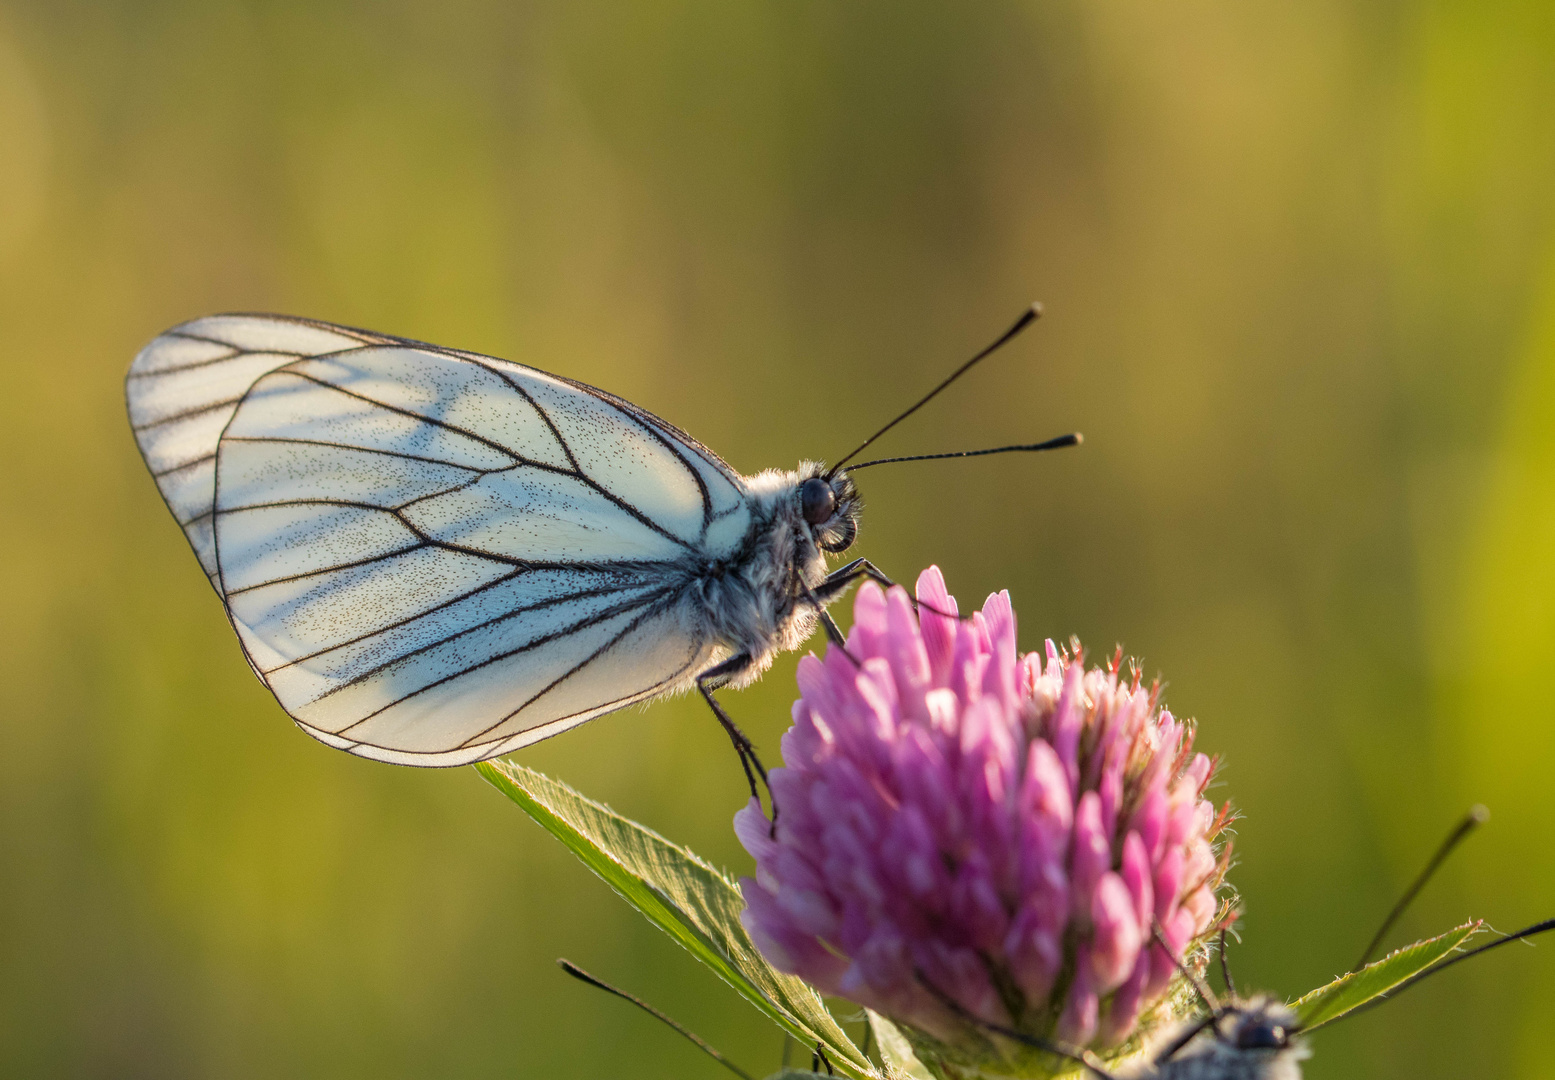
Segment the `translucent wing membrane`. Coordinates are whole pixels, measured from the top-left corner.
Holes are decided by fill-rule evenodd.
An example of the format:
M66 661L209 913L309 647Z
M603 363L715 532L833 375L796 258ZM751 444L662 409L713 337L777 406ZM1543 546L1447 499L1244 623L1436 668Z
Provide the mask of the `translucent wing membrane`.
M143 454L227 608L252 665L299 725L329 744L382 760L429 765L461 764L506 752L613 709L687 684L714 651L685 606L690 571L737 549L751 522L742 482L719 458L671 426L609 395L520 365L340 328L263 316L222 316L186 324L156 340L137 359L129 377L130 411Z
M359 347L374 335L304 322L261 317L217 316L186 323L158 337L137 356L125 383L130 420L142 453L166 502L188 537L206 573L214 581L217 571L211 537L210 515L215 488L214 471L217 442L243 394L264 373L303 356Z

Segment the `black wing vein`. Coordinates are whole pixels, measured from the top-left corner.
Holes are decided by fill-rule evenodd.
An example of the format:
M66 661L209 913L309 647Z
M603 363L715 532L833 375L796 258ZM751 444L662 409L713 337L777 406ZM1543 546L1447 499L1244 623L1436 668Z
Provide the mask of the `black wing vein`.
M466 740L460 747L467 747L480 741L482 737L496 730L544 696L584 669L617 645L628 635L633 632L648 618L659 613L666 604L660 603L640 613L603 645L518 706L496 723Z
M654 601L661 597L650 596L614 606L593 614L561 629L534 639L514 648L491 656L395 698L337 733L341 735L385 710L431 690L506 659L531 651L551 642L575 634L582 630ZM424 648L398 658L394 662L382 666L384 670L408 659L413 655L425 652ZM332 695L361 679L356 679L340 685L321 696Z

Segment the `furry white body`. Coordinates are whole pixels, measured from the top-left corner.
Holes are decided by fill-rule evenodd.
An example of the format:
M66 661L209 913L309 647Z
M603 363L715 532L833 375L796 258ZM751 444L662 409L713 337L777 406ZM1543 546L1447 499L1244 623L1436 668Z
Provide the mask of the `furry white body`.
M1242 1050L1214 1043L1200 1050L1186 1053L1149 1071L1133 1074L1139 1080L1302 1080L1300 1062L1308 1055L1299 1048Z
M1260 996L1246 1001L1238 1000L1223 1006L1216 1022L1197 1034L1167 1059L1122 1074L1130 1080L1302 1080L1300 1062L1310 1055L1303 1041L1294 1035L1297 1020L1291 1010L1272 999ZM1175 1041L1168 1037L1164 1042L1169 1046Z
M130 417L143 457L229 614L250 664L301 728L326 743L362 756L404 764L446 766L495 757L624 706L688 689L721 663L717 685L744 686L811 633L825 598L813 592L826 578L825 552L851 543L859 505L845 476L824 479L829 517L808 516L801 489L821 473L816 465L743 477L690 436L638 407L596 389L511 362L328 324L273 316L212 316L171 329L140 352L126 380Z
M751 660L728 684L736 689L748 685L769 669L778 654L798 648L814 631L819 615L796 582L813 591L827 579L827 562L800 510L798 487L808 477L818 475L820 467L806 461L798 471L770 469L743 479L751 509L751 528L741 548L728 557L700 566L688 567L688 604L694 605L687 617L704 625L703 635L717 643L707 658L713 663L741 653ZM695 682L694 675L676 687L685 690Z

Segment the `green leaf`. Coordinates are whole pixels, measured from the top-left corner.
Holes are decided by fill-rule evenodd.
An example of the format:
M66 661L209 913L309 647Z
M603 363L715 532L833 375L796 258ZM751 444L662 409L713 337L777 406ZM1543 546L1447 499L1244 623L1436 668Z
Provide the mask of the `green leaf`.
M689 851L543 774L507 761L489 761L475 765L479 773L558 839L617 893L804 1045L822 1044L835 1067L854 1077L878 1077L878 1073L830 1015L818 994L802 980L776 971L759 955L738 917L746 905L734 881Z
M827 1074L791 1068L785 1068L771 1075L767 1080L813 1080L813 1078L820 1078L820 1080L830 1080Z
M1400 948L1382 959L1336 980L1303 996L1293 1004L1302 1030L1309 1031L1334 1021L1364 1004L1395 989L1405 981L1442 961L1483 928L1483 921L1473 921L1438 936Z
M867 1010L867 1017L873 1031L882 1058L892 1079L907 1077L913 1080L934 1080L933 1076L914 1053L911 1045L891 1021L872 1010Z

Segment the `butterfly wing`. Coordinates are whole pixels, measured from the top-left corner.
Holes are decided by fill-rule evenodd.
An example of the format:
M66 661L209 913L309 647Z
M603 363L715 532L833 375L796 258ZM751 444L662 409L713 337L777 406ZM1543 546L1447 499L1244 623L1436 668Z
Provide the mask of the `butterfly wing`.
M300 358L359 347L382 338L359 331L308 321L256 316L214 316L183 324L159 336L138 354L126 378L126 397L131 425L145 461L169 507L188 538L208 577L215 583L217 572L213 545L211 512L215 488L215 461L218 441L244 393L263 374Z
M411 764L454 765L506 752L613 709L686 685L716 651L686 590L696 568L736 550L750 525L743 483L721 460L674 427L610 395L521 365L346 329L266 317L219 317L178 327L143 352L130 376L158 389L130 401L148 463L222 597L252 665L297 723L323 741L368 757ZM235 351L178 362L163 361L165 340L214 340ZM280 345L296 326L322 335L317 355L286 355ZM227 417L213 434L207 412Z

